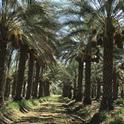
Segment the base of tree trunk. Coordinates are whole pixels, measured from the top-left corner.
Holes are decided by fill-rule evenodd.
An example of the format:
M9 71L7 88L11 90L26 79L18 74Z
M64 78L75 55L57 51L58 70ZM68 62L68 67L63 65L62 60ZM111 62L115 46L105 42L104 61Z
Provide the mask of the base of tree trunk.
M100 111L110 111L114 109L113 103L112 105L111 102L106 100L102 100L101 103L100 107Z
M32 98L28 96L24 98L26 99L27 100L31 99Z
M102 113L98 112L99 113L94 114L93 118L91 120L88 124L101 124L106 118Z
M24 98L22 97L20 97L16 96L12 99L15 101L20 101Z
M85 105L91 105L92 101L91 102L91 98L84 98L83 103Z
M120 96L121 94L121 98L124 98L124 90L122 86L121 92Z
M4 99L2 98L0 98L0 109L4 104Z
M82 93L78 93L78 95L76 97L76 101L82 101L83 97L81 96L83 96Z
M63 87L63 91L62 95L63 97L67 97L71 99L72 97L71 86L68 85L64 85Z

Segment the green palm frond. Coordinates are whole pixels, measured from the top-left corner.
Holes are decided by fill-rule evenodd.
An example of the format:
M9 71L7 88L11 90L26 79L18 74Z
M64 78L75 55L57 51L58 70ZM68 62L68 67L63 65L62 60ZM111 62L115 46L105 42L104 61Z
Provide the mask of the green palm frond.
M29 3L32 1L25 1L27 0L19 1L20 2L16 1L15 2L14 6L10 5L15 1L13 0L12 3L6 0L3 7L4 8L8 10L1 10L1 14L0 23L2 27L1 26L1 30L2 36L4 41L5 39L7 43L10 42L16 42L16 43L13 44L20 44L18 42L22 41L30 46L37 51L38 55L38 58L40 58L44 64L50 65L48 64L54 62L55 62L54 53L55 55L56 45L57 39L55 38L56 34L56 31L59 26L58 22L57 21L53 16L52 12L50 10L50 3L46 2L35 2L34 0L33 4ZM6 29L6 30L3 29L7 28Z

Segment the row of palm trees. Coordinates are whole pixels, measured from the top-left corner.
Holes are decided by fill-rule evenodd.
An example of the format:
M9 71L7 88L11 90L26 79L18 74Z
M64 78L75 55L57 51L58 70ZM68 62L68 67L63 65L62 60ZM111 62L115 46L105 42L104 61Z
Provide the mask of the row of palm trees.
M46 1L41 2L33 0L20 0L22 1L14 0L11 1L7 0L2 0L2 6L0 9L0 75L0 104L4 104L4 97L8 90L6 89L11 89L9 83L7 76L10 72L12 66L11 63L13 59L14 51L11 55L11 51L15 50L18 54L18 60L15 65L18 71L12 86L12 93L11 93L15 100L21 100L23 96L28 99L33 97L42 96L42 92L40 92L40 87L41 89L44 87L44 94L50 94L46 92L49 86L48 84L46 89L39 81L40 68L44 70L44 68L51 66L55 61L55 52L60 53L60 59L66 60L77 61L79 66L78 69L78 77L77 92L75 96L75 100L81 101L83 97L83 92L82 83L84 78L83 74L85 69L85 85L84 98L83 103L86 105L92 103L91 96L91 73L92 63L95 62L97 63L103 59L103 90L102 99L101 103L100 110L109 110L113 108L113 74L114 70L113 59L113 50L115 45L120 48L123 48L123 33L122 29L124 16L124 0L105 0L107 1L99 0L94 0L68 1L69 5L59 5L53 6L53 4ZM26 83L24 83L26 66L28 70L27 76L28 78ZM58 52L55 46L59 45L60 50ZM64 29L67 30L62 35L60 34ZM33 77L35 74L35 83L33 83ZM58 25L58 20L59 20L61 24ZM105 53L101 55L100 51ZM57 39L57 34L60 36ZM27 67L26 65L27 61L28 63ZM62 18L62 23L60 21ZM55 42L59 40L60 42Z
M77 88L78 94L76 98L76 99L81 101L83 97L84 98L83 102L87 105L87 104L91 104L91 66L92 62L99 62L100 58L100 50L104 51L103 52L102 58L103 58L103 90L101 103L100 108L100 110L109 110L113 109L113 83L114 77L113 75L114 71L114 67L113 63L114 61L113 56L114 52L113 49L119 48L123 48L123 33L124 5L124 1L122 0L105 0L107 1L99 0L83 0L79 1L71 1L70 6L62 6L63 9L61 14L67 17L70 16L62 23L65 27L65 29L70 33L66 33L63 37L62 50L63 48L62 56L64 56L64 59L74 61L75 57L78 62L79 66L78 69L79 73L78 74L78 81ZM82 85L83 75L84 65L85 67L85 87L84 96L82 96Z
M39 98L45 96L49 96L50 94L49 89L50 91L50 83L48 79L43 76L44 71L46 70L45 67L46 64L42 65L41 64L36 56L32 50L30 51L32 52L25 52L24 54L24 51L16 52L16 55L14 59L16 59L16 57L19 57L19 59L18 60L14 60L17 64L18 62L18 67L11 67L10 70L15 69L8 75L7 76L6 81L6 85L4 95L5 99L8 100L9 98L13 98L13 100L22 100L23 98L27 99L36 98L34 99ZM25 58L22 58L24 57L25 55ZM16 66L15 64L14 66ZM19 53L19 56L18 55ZM23 54L23 57L22 56Z
M43 68L47 65L51 66L55 61L54 56L54 51L56 39L55 36L56 28L58 24L54 16L51 12L52 9L50 9L50 3L46 2L47 1L41 2L40 2L33 0L20 0L22 1L14 0L3 0L1 1L2 5L0 9L0 104L1 106L4 102L4 95L9 93L5 92L10 90L10 85L7 83L11 83L7 80L7 76L11 73L11 67L11 63L14 58L13 56L16 52L11 53L10 51L16 51L18 54L18 61L16 62L17 76L15 77L13 89L13 96L15 100L21 100L22 98L22 93L25 88L24 87L24 80L26 65L27 60L28 62L28 80L27 84L26 97L27 99L31 98L33 92L33 96L36 97L38 92L37 88L42 86L38 84L39 80L40 70L41 66ZM36 84L35 82L33 86L33 77L34 69L36 70ZM32 90L32 85L34 88L34 92ZM36 63L36 68L33 67ZM9 90L5 88L9 87Z

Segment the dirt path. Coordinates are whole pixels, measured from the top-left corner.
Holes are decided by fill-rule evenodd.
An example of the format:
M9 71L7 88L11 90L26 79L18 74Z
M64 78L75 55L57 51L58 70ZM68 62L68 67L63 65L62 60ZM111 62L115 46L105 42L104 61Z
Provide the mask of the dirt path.
M58 99L56 99L56 100L44 102L39 105L41 106L38 106L33 110L25 114L21 118L18 122L12 123L15 124L83 124L81 120L66 113L66 111L64 107L63 106L64 103Z

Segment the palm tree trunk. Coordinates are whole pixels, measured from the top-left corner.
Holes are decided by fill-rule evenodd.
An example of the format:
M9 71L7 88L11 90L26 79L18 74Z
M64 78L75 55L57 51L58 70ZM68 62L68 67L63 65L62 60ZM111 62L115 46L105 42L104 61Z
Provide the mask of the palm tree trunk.
M6 61L7 57L5 56L7 56L7 52L6 47L7 47L5 43L0 43L0 106L4 104L4 93L6 82L5 78L6 76L5 77L6 71L5 73L6 69Z
M67 89L66 91L67 87L66 84L67 86L66 82L63 82L62 93L63 98L64 97L68 97L67 93L68 95L68 93Z
M27 47L26 45L21 45L20 52L19 65L18 70L18 74L16 87L16 91L15 100L21 100L22 98L22 90L24 79L25 66L27 58L27 49L26 51Z
M45 82L45 86L44 90L45 88L44 92L45 96L50 96L50 84L49 80L46 80Z
M22 95L25 99L26 93L26 89L27 81L25 79L24 81L23 88Z
M26 99L30 99L32 94L32 89L33 83L32 85L33 81L33 72L34 68L33 70L34 66L34 58L32 54L32 53L31 51L29 60L28 73L28 83L27 88Z
M36 73L35 80L33 84L33 98L37 98L38 96L37 97L38 93L38 86L39 80L40 76L39 78L40 74L40 70L41 68L38 62L36 62Z
M8 53L7 67L7 76L6 81L5 92L4 96L7 100L9 98L10 92L11 88L10 90L11 86L11 78L9 72L10 74L10 68L12 59L13 49L9 49L8 51L9 55Z
M93 84L91 89L93 89L91 91L93 92L91 93L92 95L91 94L92 98L95 98L96 96L96 86L97 85Z
M121 95L120 93L122 99L123 97L124 99L124 87L122 83L121 90Z
M14 75L13 76L12 89L12 98L14 98L16 93L16 89L17 79L17 75L16 74Z
M62 95L63 97L67 97L71 99L72 98L72 94L71 90L72 90L71 82L68 81L70 80L65 80L67 81L63 82L63 91Z
M88 105L91 104L91 59L86 59L86 63L85 72L85 86L84 99L83 101L84 105Z
M84 86L82 86L83 80L83 74L84 66L84 62L80 61L82 60L80 59L78 67L78 82L77 91L76 100L78 101L82 101L83 95L82 87Z
M73 95L73 99L76 99L77 95L77 87L76 76L76 72L75 75L74 82Z
M11 83L11 79L9 77L6 79L6 83L4 96L7 100L8 99L10 95L10 88L11 84L9 83Z
M38 96L39 98L45 96L45 84L44 80L40 80L39 83L39 95Z
M39 84L39 88L38 92L39 90L38 95L39 98L44 96L45 94L44 95L45 89L45 80L44 82L43 77L41 77L40 76ZM43 76L43 74L44 68L42 66L41 71L41 75Z
M115 69L114 71L113 74L114 72L113 77L113 100L116 100L118 97L118 87L119 85L117 79L117 74Z
M104 55L103 60L104 58L103 65L103 94L101 103L100 110L109 110L113 109L112 91L112 87L113 73L113 32L114 34L113 30L112 19L111 14L112 0L108 0L107 3L107 12L106 27L105 32L104 47Z
M97 91L96 100L100 100L99 99L101 95L101 83L99 79L97 81Z

